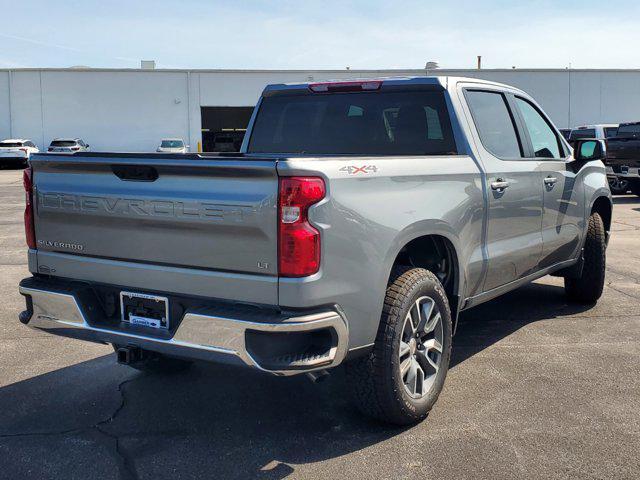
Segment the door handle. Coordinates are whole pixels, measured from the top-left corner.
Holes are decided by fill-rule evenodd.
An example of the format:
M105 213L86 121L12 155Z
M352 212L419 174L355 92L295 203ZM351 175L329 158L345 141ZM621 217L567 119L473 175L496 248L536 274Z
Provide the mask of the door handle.
M549 176L544 179L544 184L549 187L550 187L554 186L557 181L557 179L558 178Z
M498 179L490 184L491 188L496 191L498 192L502 192L507 188L509 187L509 183L501 178L498 178Z

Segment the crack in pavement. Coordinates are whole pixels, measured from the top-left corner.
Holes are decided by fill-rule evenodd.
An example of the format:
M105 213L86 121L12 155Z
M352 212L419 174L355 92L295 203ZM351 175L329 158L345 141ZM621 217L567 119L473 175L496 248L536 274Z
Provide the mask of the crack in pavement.
M640 300L640 296L633 295L623 291L609 284L610 285L606 285L613 290L626 296L636 300Z
M136 480L138 476L134 466L133 461L129 454L122 448L119 435L108 432L104 427L113 422L124 407L126 402L124 388L125 385L134 381L140 377L133 377L119 383L117 389L120 396L120 402L115 410L106 418L88 426L56 431L42 432L33 432L4 434L0 434L0 439L7 438L12 438L44 436L58 436L84 432L94 430L113 441L120 478L127 480Z

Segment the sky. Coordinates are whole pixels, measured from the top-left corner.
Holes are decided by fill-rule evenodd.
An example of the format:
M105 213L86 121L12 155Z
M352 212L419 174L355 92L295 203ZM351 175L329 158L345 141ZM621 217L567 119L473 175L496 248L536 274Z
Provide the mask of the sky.
M155 60L157 68L266 69L329 69L424 68L426 61L436 61L443 68L476 68L476 55L483 55L483 68L640 68L640 1L593 0L521 1L487 0L357 1L175 0L0 0L3 21L0 31L0 68L87 66L109 68L138 68L142 59Z

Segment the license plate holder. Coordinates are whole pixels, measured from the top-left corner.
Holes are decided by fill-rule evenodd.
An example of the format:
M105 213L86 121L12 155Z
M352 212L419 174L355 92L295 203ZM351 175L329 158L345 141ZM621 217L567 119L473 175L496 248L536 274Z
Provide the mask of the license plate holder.
M169 301L167 297L126 291L120 291L121 317L122 321L135 325L148 327L158 329L169 329Z

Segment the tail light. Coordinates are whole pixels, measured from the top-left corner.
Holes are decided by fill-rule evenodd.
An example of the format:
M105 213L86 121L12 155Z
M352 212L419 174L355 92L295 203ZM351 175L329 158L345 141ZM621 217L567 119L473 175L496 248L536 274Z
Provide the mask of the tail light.
M28 149L26 148L20 148L18 149L22 151L26 154L28 153Z
M321 245L320 232L310 224L308 217L308 208L325 197L325 183L320 177L281 177L279 184L279 275L286 277L301 277L311 275L317 272L320 267Z
M331 82L312 83L307 86L312 92L317 93L344 92L364 91L379 90L382 84L382 80L370 80L366 81Z
M79 151L80 149L80 147L71 147L70 150L75 151Z
M33 172L31 167L27 167L23 172L23 182L25 193L25 207L24 218L26 241L27 244L30 249L36 249L36 244L34 224L33 199Z

